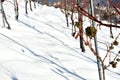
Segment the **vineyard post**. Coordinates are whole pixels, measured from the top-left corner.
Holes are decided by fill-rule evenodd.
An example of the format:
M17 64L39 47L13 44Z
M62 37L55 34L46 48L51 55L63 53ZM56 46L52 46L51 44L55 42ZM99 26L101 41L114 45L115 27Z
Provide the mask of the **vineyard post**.
M110 4L108 0L107 2L108 4L107 8L108 6L108 12L109 18L108 19L110 20L107 20L111 23L109 24L113 23L111 21L111 15L110 8ZM113 35L112 31L112 27L110 25L110 37L113 38L114 38Z
M96 4L98 9L97 8L98 14L98 20L102 21L101 20L101 16L100 5L99 0L96 0ZM99 29L101 29L100 26L99 24Z
M3 8L2 1L0 0L1 11L3 23L3 26L5 26L5 24L3 12Z
M82 52L85 52L85 48L83 44L83 38L82 40L83 34L83 29L82 18L83 18L82 14L78 12L78 22L82 23L81 24L79 30L80 35L81 34L79 38L80 46ZM78 6L79 7L81 8L82 6L82 0L77 0Z
M68 16L68 11L67 13L68 9L68 0L65 0L65 15L66 19L67 27L69 27Z
M99 76L99 80L102 80L102 74L101 70L100 63L99 59L97 57L97 63ZM93 0L90 0L91 15L94 16L95 15L94 12L94 7ZM98 50L97 41L97 36L95 36L94 39L95 49L97 54L99 54ZM92 23L93 27L95 27L95 22L93 20Z

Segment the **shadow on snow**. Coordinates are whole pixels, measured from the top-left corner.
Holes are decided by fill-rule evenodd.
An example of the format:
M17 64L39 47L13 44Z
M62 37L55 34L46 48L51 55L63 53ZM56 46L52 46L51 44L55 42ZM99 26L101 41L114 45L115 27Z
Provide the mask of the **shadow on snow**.
M22 21L18 21L24 24L24 26L25 24L27 28L28 27L34 30L40 34L48 35L50 37L58 41L63 45L69 49L74 51L75 52L79 54L80 53L76 50L72 48L67 45L61 40L56 37L55 36L45 32L42 32L34 27L33 27L30 25ZM86 62L87 61L89 62L98 63L93 59L84 55L81 55L86 58ZM70 54L75 57L80 58L80 57L73 54ZM81 57L81 59L84 59L85 60L85 59ZM51 27L51 26L50 25L50 27Z
M50 62L51 66L54 66L54 64L57 68L56 69L58 68L62 70L68 74L69 74L82 80L86 80L86 79L72 71L71 71L64 67L51 60L50 59L40 55L36 54L35 52L28 48L24 45L20 43L5 35L1 33L0 34L1 35L12 41L22 47L29 51L31 54L32 55L36 57L37 59L38 57L38 61L40 61L45 62L49 64ZM17 79L14 77L13 77L13 80ZM51 70L55 72L52 68ZM62 75L62 74L61 73L61 75ZM65 78L65 77L64 76L64 78Z
M12 80L18 80L18 79L14 71L13 70L2 65L0 65L0 69L2 70L3 68L3 73L4 73L10 77L11 79Z

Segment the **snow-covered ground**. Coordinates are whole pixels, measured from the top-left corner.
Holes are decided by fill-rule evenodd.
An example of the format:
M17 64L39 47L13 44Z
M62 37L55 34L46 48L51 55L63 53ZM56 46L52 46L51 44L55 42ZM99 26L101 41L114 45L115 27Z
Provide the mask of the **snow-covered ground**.
M9 2L4 2L4 7L6 15L12 29L13 30L9 30L5 28L1 28L3 27L2 19L0 13L0 27L1 25L0 32L0 80L99 80L98 77L98 73L97 68L96 59L92 52L86 46L86 52L82 53L79 47L79 40L74 39L71 35L71 27L66 27L66 21L65 17L63 13L61 13L60 9L56 9L52 7L43 6L41 5L37 6L37 9L33 9L33 11L28 10L29 15L28 13L26 16L24 9L24 1L20 1L22 2L19 2L19 19L17 22L14 18L14 5ZM102 25L101 30L98 30L97 39L99 41L105 42L110 44L114 39L109 38L109 28L103 27ZM115 69L111 68L111 67L106 70L106 80L119 80L120 78L120 65L119 63ZM99 54L105 54L106 52L106 46L103 44L99 44L98 42L98 46ZM111 52L113 57L120 49L120 45L119 45ZM117 29L113 28L113 32L115 37L120 31L120 29ZM89 19L87 22L87 17L83 25L85 26L89 25ZM120 43L120 39L119 37L119 41Z

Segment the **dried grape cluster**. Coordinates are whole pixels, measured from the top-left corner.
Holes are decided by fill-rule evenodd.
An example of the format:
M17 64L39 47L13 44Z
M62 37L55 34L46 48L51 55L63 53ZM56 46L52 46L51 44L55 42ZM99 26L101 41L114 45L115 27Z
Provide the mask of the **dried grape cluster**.
M97 30L94 28L96 27L90 26L85 29L86 35L91 37L95 37L96 35Z
M110 65L114 68L116 68L118 63L119 61L120 63L120 58L116 58L115 60L110 62ZM117 53L120 54L120 51Z

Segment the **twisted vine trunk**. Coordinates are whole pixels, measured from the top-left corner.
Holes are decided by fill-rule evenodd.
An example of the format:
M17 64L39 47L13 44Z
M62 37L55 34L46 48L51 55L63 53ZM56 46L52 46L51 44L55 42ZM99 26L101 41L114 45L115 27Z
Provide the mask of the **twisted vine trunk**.
M30 11L31 10L32 12L32 7L31 0L29 0Z
M65 14L67 27L69 27L68 17L67 8L68 10L67 4L68 6L67 1L68 0L65 0Z
M27 7L28 2L29 1L25 0L25 13L28 14Z
M5 28L5 21L8 26L7 27L7 29L11 29L9 22L8 23L7 18L3 8L3 4L4 0L1 0L0 2L2 15L3 19L3 23Z
M72 27L72 36L74 37L76 33L76 28L74 22L73 16L75 11L75 1L73 0L71 3L71 13L72 11L71 15Z
M4 9L2 13L4 17L4 19L5 21L8 26L8 27L6 28L11 29L9 22L7 20L6 15L4 11Z
M15 15L15 19L18 20L19 14L18 10L19 12L18 4L17 0L14 0L14 7Z
M34 8L36 8L36 4L37 0L33 0L34 4Z

